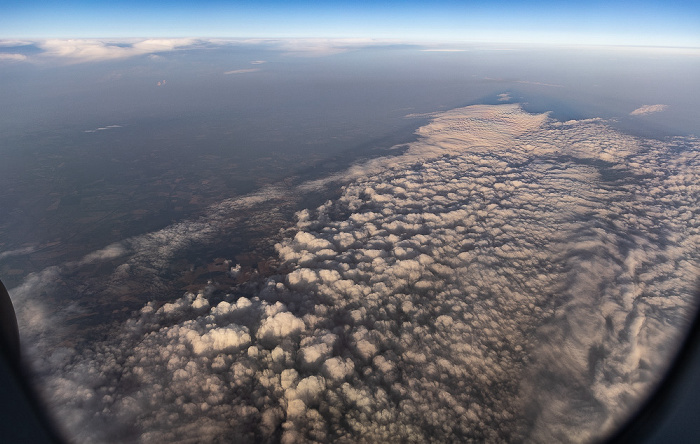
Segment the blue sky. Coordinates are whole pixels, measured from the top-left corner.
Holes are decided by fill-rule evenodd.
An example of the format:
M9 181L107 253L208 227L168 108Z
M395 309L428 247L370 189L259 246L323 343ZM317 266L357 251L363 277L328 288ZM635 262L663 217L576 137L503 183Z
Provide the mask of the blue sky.
M615 44L667 46L700 46L700 1L624 1L558 2L549 0L471 1L294 1L176 1L132 0L88 1L72 0L61 2L34 0L0 0L0 38L199 37L308 37L397 39L407 41L482 41L536 43Z

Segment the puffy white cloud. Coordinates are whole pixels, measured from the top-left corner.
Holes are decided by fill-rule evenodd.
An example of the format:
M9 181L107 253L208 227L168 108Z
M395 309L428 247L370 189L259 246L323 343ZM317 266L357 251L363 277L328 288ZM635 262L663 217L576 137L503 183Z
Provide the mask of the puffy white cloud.
M234 325L231 326L213 329L201 336L195 332L191 332L192 334L185 334L191 344L195 353L199 355L223 352L237 349L248 346L251 341L251 337L248 332L247 328Z
M322 370L323 375L328 379L334 381L341 381L354 373L354 363L350 358L333 357L324 362Z
M215 305L207 288L160 305L150 302L104 341L87 345L79 354L63 348L39 356L43 393L78 441L215 441L223 436L240 442L267 441L510 441L595 440L620 421L659 376L692 303L697 272L699 143L687 139L683 151L668 155L674 144L624 136L597 120L561 122L523 112L517 105L473 106L443 113L418 131L419 137L403 155L366 162L350 169L340 197L317 208L299 212L296 233L278 242L279 274L258 283L259 292L238 286ZM206 219L184 223L127 242L129 273L162 268L186 244L214 237L234 207L264 203L272 207L281 194L276 190L213 207ZM25 295L60 273L34 276L14 292ZM297 188L300 193L339 179L339 175ZM95 257L113 258L108 249Z
M265 319L261 324L257 332L257 336L261 343L271 345L279 343L281 339L291 336L297 335L306 328L303 321L289 312L281 312Z
M298 354L301 367L306 370L317 370L320 365L332 355L333 348L337 339L337 336L332 334L328 334L317 338L316 342L305 346L302 341L301 347Z

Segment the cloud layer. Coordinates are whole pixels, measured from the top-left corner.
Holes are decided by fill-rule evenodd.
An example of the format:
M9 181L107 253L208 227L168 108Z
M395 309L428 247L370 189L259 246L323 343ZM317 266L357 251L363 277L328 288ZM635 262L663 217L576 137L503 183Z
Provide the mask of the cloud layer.
M78 62L96 61L127 58L139 55L151 54L170 51L191 46L201 42L195 39L185 38L175 39L149 39L133 41L123 41L117 40L113 41L98 39L51 39L42 41L37 44L43 51L43 56L62 58Z
M24 61L28 58L26 56L22 54L10 53L0 53L0 62L6 61L11 62L15 62Z
M0 53L0 61L13 62L29 60L60 60L70 63L80 63L122 59L138 56L148 55L153 58L158 58L158 54L179 50L210 46L245 45L265 45L289 55L306 56L326 56L377 45L394 44L395 40L363 39L328 39L314 38L266 39L227 39L203 38L100 39L80 38L82 39L49 39L29 41L0 40L0 47L23 46L34 46L40 50L38 54L29 56L16 53ZM256 65L265 64L266 60L252 60L251 64ZM241 70L234 70L226 74L253 71Z
M698 180L700 145L696 140L653 141L624 136L597 120L561 122L523 112L518 105L466 107L437 115L401 156L373 160L347 170L340 198L298 213L294 233L277 244L279 273L260 282L253 294L234 291L216 303L211 286L160 305L151 301L110 336L79 351L60 349L36 358L46 399L75 441L198 442L314 442L587 441L603 436L629 412L658 377L693 306L694 279L698 274ZM144 250L145 238L129 247L114 244L90 256L90 261L128 256L129 272L167 265L175 249L152 254L172 241L159 231ZM183 242L195 242L220 222L213 212L208 222L177 225ZM296 188L303 192L340 178L336 176ZM48 280L58 271L46 270Z

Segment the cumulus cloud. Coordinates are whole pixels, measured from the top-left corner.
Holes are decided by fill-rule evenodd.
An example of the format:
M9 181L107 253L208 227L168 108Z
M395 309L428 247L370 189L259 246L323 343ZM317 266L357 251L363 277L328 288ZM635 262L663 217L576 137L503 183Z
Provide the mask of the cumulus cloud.
M293 233L276 244L279 270L251 287L234 287L216 304L207 289L173 298L163 306L151 301L107 337L78 352L62 349L35 355L44 396L76 441L213 442L223 439L238 442L335 442L588 441L600 438L623 418L656 380L693 305L694 278L698 273L697 171L700 164L700 143L684 139L684 150L669 154L674 142L643 140L621 134L597 120L560 122L524 112L518 105L472 106L442 113L417 131L418 137L402 155L365 162L345 171L345 184L338 199L298 213ZM131 255L127 263L137 269L165 267L181 246L214 235L235 204L230 202L212 208L206 219L185 223L121 244ZM236 200L238 207L280 198L280 190ZM94 258L116 258L121 249L110 245ZM341 178L333 177L296 188L301 193ZM57 276L55 270L31 277L39 282ZM26 294L36 281L13 291Z
M657 104L655 105L644 105L630 112L630 115L645 115L660 112L666 110L668 106L663 104Z
M281 312L264 320L258 329L257 336L261 343L273 346L279 343L285 338L297 335L306 328L302 320L296 317L292 313L286 312Z
M501 101L507 101L511 100L511 96L507 93L502 93L498 95L498 100Z

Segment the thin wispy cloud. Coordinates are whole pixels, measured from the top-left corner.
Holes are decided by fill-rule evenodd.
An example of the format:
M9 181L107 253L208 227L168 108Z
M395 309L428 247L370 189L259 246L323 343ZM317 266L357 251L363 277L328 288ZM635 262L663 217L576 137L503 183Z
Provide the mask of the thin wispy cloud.
M263 43L272 45L283 51L288 55L306 57L327 56L378 45L397 43L397 40L385 39L357 38L292 38L288 39L248 39L244 43Z
M122 127L122 125L118 125L114 124L116 125L109 125L92 129L82 131L85 133L94 133L96 132L109 130Z
M487 80L501 82L510 82L522 84L531 85L551 87L561 88L565 85L541 82L526 80L511 80L502 78L484 77L482 79Z
M441 49L442 48L437 48L435 49L422 49L419 51L424 52L462 52L467 51L464 49L451 49L447 48Z
M27 56L22 54L10 53L0 53L0 62L6 61L7 62L18 62L27 60Z
M411 113L404 116L404 118L410 119L415 118L425 118L432 117L436 116L440 114L440 112L428 112L426 113Z
M532 85L543 86L560 88L564 87L564 85L541 82L530 81L524 80L517 80L516 83L527 84Z
M30 246L31 247L26 247L12 250L0 251L0 261L9 257L26 255L32 253L36 251L36 247Z
M0 39L0 47L14 47L31 45L33 42L28 40L12 39Z
M260 71L260 69L258 68L249 68L245 69L240 69L228 71L224 72L225 75L238 74L250 73Z
M654 105L644 105L630 112L630 115L636 116L639 115L644 115L661 112L668 108L668 106L663 104L656 104Z

